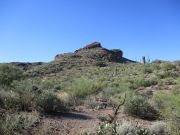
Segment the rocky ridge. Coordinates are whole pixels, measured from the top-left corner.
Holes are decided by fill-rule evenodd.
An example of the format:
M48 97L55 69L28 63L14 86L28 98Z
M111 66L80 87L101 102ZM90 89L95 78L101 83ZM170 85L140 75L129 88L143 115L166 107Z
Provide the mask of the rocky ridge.
M94 42L90 44L71 53L60 54L56 55L54 60L50 62L46 63L38 63L32 65L21 63L15 64L19 66L25 65L24 66L24 68L27 69L27 74L29 74L31 76L43 76L55 74L60 73L66 73L66 71L73 69L80 69L90 67L104 67L109 66L113 64L129 63L133 63L134 61L127 59L123 57L123 53L122 51L118 49L114 49L110 50L102 47L100 43L98 42Z
M67 61L67 57L70 58L78 59L82 59L90 61L103 62L115 62L120 63L133 62L133 61L123 58L123 51L122 51L119 49L114 49L110 50L102 47L100 42L94 42L84 47L77 50L73 53L61 54L56 55L54 60L60 62L66 59Z

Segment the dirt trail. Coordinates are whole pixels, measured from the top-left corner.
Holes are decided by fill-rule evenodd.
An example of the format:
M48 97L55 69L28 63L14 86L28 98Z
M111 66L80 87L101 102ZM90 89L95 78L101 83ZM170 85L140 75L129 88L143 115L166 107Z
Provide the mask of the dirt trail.
M47 124L53 129L56 131L60 132L60 134L65 135L77 135L81 132L83 131L87 131L92 133L97 131L99 126L100 120L99 122L98 116L108 116L108 114L112 114L113 113L113 109L112 108L108 108L99 110L88 109L84 106L79 106L77 107L76 107L75 111L70 113L62 113L54 115L49 115L44 118L43 122ZM131 117L133 116L128 116L127 114L119 113L117 117L117 121L118 123L129 122L136 124L138 123L140 125L147 128L148 127L152 125L155 121L148 121L137 118ZM139 91L143 91L146 92L151 91L150 93L152 94L160 89L161 91L170 92L173 88L174 90L175 85L168 85L161 87L161 88L157 86L150 87L139 89Z
M98 126L100 122L97 117L97 116L101 115L106 116L109 114L112 114L113 110L110 108L105 109L101 110L96 110L88 109L82 106L80 107L79 107L76 109L81 111L76 111L69 113L64 113L53 115L49 115L44 118L43 122L44 122L50 126L53 129L59 132L63 135L68 135L66 134L73 135L78 135L81 131L85 131L96 132L98 128ZM139 119L128 116L122 113L121 112L118 116L117 121L120 122L126 121L136 123L138 123L144 126L145 127L147 127L152 124L152 122Z

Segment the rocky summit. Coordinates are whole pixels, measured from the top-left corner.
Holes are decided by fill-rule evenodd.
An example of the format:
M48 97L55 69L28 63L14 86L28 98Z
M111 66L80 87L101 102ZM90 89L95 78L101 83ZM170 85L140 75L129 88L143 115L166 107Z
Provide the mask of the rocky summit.
M97 42L92 42L94 43L89 44L84 47L77 50L72 53L68 53L60 54L56 55L54 60L48 63L45 63L41 65L33 67L29 70L26 72L32 76L44 76L52 74L61 73L65 73L69 70L74 69L80 69L90 67L106 67L114 64L129 63L134 63L134 61L127 59L123 57L123 53L122 51L118 49L114 49L110 50L102 47L101 43Z
M90 62L115 62L120 63L133 62L133 61L123 58L123 51L122 51L119 49L114 49L110 50L102 47L101 43L97 42L92 42L94 43L89 44L84 47L77 50L73 53L61 54L56 55L54 60L60 62L68 58L81 59L88 60Z

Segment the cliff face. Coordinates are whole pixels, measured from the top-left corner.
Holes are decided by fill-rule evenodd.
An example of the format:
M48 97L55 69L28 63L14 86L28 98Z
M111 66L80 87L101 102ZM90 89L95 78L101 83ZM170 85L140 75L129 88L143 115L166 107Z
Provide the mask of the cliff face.
M62 61L68 57L68 56L72 58L76 58L78 59L82 58L86 60L96 61L107 62L122 62L123 58L123 52L121 50L117 49L110 50L103 48L99 42L95 42L93 43L88 45L75 51L74 53L65 54L61 55L63 54L56 55L55 60L56 61Z

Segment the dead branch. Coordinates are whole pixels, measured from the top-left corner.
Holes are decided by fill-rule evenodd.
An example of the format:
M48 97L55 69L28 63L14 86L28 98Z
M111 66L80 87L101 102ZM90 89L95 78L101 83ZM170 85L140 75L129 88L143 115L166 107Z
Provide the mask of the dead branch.
M110 115L108 115L110 119L109 119L108 123L113 123L116 118L118 114L118 112L121 106L125 104L126 98L126 93L123 101L123 102L118 105L114 111L113 115L108 114Z

